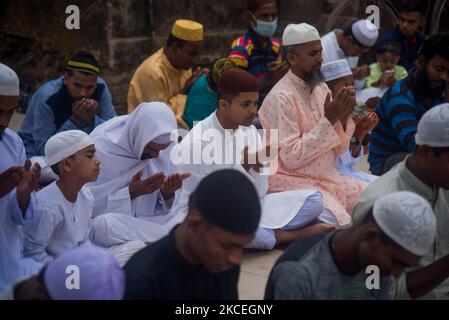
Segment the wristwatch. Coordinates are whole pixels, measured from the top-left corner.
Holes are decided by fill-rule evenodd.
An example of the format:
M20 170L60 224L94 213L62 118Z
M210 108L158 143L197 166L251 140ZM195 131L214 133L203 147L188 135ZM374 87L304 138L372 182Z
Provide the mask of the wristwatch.
M357 146L361 144L361 140L360 142L354 135L353 137L351 137L350 141L350 145L353 146Z

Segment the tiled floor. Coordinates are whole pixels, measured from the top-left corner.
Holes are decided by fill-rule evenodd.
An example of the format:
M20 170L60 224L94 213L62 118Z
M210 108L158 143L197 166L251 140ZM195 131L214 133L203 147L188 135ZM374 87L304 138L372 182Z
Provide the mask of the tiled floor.
M277 259L284 251L275 250L273 251L251 251L245 252L241 268L241 272L239 286L239 295L240 299L249 300L258 300L263 299L265 287L271 269ZM17 131L21 124L24 118L23 114L16 113L13 118L10 124L10 128ZM357 167L364 172L368 172L368 165L367 165L366 159L358 164Z

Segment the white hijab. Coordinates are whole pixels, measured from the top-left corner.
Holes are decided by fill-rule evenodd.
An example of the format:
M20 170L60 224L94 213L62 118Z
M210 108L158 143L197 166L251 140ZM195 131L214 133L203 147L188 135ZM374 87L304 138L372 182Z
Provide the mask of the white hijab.
M117 191L128 186L136 173L143 170L143 175L141 179L145 179L158 172L163 172L167 177L172 171L172 165L170 159L170 153L172 148L177 145L176 131L177 127L175 116L173 112L166 104L159 102L141 103L132 114L113 118L99 126L90 134L95 144L98 158L101 162L98 180L87 185L94 195L95 201L94 216L104 213L107 207L108 196ZM171 144L167 149L161 151L158 158L141 160L142 155L146 145L155 139L172 133ZM133 201L133 212L135 216L145 216L152 215L157 201L157 192L139 197Z

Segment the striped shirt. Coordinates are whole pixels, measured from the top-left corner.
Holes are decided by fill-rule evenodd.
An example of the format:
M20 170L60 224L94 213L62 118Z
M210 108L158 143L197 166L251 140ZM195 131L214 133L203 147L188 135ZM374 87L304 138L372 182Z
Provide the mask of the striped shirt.
M267 65L275 61L281 62L280 45L279 41L270 38L268 45L264 48L259 42L251 27L249 28L246 34L233 41L228 57L234 61L239 67L244 69L253 75L257 78L260 78L264 76L267 70Z
M379 123L372 132L369 148L369 155L368 159L371 168L376 167L384 163L386 159L397 153L410 153L413 151L418 122L426 111L435 106L443 102L443 98L440 96L432 99L430 108L425 105L418 95L412 76L413 74L404 79L396 82L383 96L375 111L379 117Z

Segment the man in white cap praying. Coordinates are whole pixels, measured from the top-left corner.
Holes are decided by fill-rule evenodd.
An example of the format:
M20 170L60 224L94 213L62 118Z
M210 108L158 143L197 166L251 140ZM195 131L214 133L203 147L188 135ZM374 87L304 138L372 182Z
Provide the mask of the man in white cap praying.
M343 30L337 29L332 31L321 38L323 49L323 61L326 63L342 59L346 59L352 70L355 80L362 80L370 74L369 65L363 65L358 68L359 57L364 53L369 51L376 43L379 33L375 25L368 20L363 19L355 22Z
M94 201L92 194L85 184L96 180L100 171L100 162L96 157L95 145L91 137L83 131L77 130L69 130L57 134L49 139L45 146L45 159L59 179L37 193L37 203L34 219L25 225L24 255L40 262L46 263L68 250L79 246L89 241L89 237Z
M7 128L17 106L19 95L19 79L16 73L9 67L0 63L0 186L0 294L21 277L28 276L38 272L42 265L30 259L21 258L22 246L21 236L18 226L22 225L25 221L33 218L33 210L35 203L34 190L37 186L40 170L39 166L31 167L31 162L27 160L23 143L18 134Z
M342 175L355 178L369 183L375 180L377 176L372 175L362 172L353 166L360 161L364 154L364 147L367 148L367 145L363 146L362 144L369 132L378 124L378 118L375 112L367 110L366 106L359 112L354 111L345 118L341 120L343 127L348 133L352 135L348 148L343 154L339 155L336 161L336 165L338 170ZM323 78L334 96L344 87L353 87L354 81L352 72L346 60L342 59L323 64L321 71ZM370 104L368 100L366 104Z
M387 195L377 200L364 218L358 223L348 228L331 233L318 243L298 260L281 263L274 269L268 283L266 299L290 299L294 300L313 299L339 300L358 299L390 299L389 293L392 282L392 277L399 278L406 268L415 266L421 258L428 253L434 242L436 230L436 220L432 209L427 201L417 194L405 190Z
M437 221L437 236L432 248L419 264L419 269L409 269L395 282L392 292L393 298L398 299L424 298L429 299L447 299L449 295L449 267L449 232L449 218L448 214L449 202L449 117L449 104L445 103L434 107L423 115L417 127L417 133L415 137L416 145L413 153L387 173L380 177L367 188L354 206L353 217L354 223L361 221L375 201L382 196L398 191L410 191L418 194L425 198L432 207Z
M84 246L67 251L45 266L39 274L16 284L10 290L4 298L14 300L122 300L125 290L125 275L123 270L113 256L103 249L89 245Z
M324 207L334 214L333 225L342 226L348 224L353 203L365 187L367 183L342 176L337 170L335 164L336 157L347 150L352 134L344 130L341 120L347 119L355 104L355 93L352 87L345 86L332 98L332 94L326 84L321 81L322 49L319 33L313 26L304 23L296 25L288 25L283 34L284 55L291 69L275 86L265 100L259 114L263 126L268 132L268 140L274 134L278 134L280 151L277 161L278 165L275 174L269 176L269 193L301 189L319 190L324 195Z

